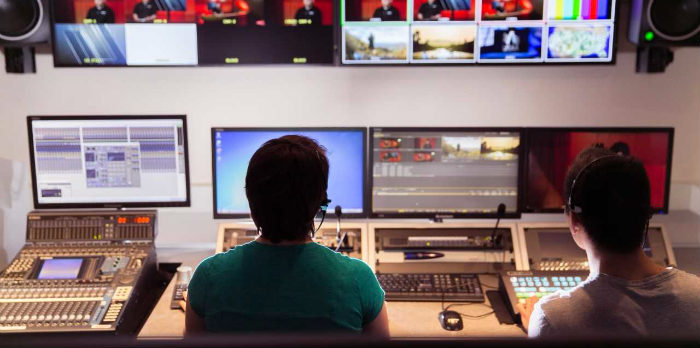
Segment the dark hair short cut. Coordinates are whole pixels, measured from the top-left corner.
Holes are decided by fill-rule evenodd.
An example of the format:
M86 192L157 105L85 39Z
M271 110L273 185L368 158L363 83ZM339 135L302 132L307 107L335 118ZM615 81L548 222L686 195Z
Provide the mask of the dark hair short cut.
M305 239L314 228L314 219L320 208L321 203L327 199L326 193L329 169L329 164L324 147L320 146L315 140L300 135L290 135L268 141L255 152L249 163L245 183L245 187L252 217L263 237L276 244L283 240L296 241Z
M580 213L573 213L567 203L566 210L567 214L574 214L582 224L595 246L604 251L616 253L628 253L640 248L644 240L652 210L650 202L650 186L648 176L642 163L633 157L618 155L611 151L598 147L591 147L580 152L570 167L566 177L564 190L566 202L571 197L572 205L582 208ZM572 193L572 182L577 179Z

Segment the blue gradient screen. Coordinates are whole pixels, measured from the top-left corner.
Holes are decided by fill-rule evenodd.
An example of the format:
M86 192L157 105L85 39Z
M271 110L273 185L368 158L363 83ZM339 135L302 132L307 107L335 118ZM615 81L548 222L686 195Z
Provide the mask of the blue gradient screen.
M337 205L341 206L344 214L364 212L363 196L364 190L364 169L365 157L364 148L365 140L363 130L346 130L217 130L214 134L213 145L215 153L214 170L216 174L216 181L213 186L216 192L215 211L219 214L250 214L249 207L245 192L245 178L250 158L259 147L269 140L292 134L301 135L314 139L327 149L327 154L330 164L328 188L328 196L331 201L328 212L333 212Z

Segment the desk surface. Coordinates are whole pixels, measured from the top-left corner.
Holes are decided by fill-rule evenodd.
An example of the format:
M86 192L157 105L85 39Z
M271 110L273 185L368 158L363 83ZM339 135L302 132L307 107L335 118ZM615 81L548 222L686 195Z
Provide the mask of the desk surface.
M438 315L441 310L441 304L436 302L387 302L391 336L395 338L477 337L524 337L525 333L518 327L514 325L500 325L494 314L481 319L472 319L464 318L464 327L463 331L452 332L442 329L438 320ZM170 303L175 281L174 277L154 309L138 336L141 339L170 338L177 339L183 337L185 322L185 314L180 310L170 310ZM489 307L479 304L471 304L457 308L460 312L471 315L477 315L492 311ZM496 276L481 276L482 282L489 284L497 284ZM489 304L487 299L485 304Z

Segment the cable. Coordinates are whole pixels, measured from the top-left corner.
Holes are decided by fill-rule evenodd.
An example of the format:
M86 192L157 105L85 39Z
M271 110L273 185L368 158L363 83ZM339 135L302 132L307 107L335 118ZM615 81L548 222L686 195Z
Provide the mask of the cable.
M443 287L441 293L441 303L442 313L448 310L452 307L462 306L479 305L492 309L492 307L484 303L476 303L478 302L470 303L454 303L449 305L445 308L445 293L447 289L455 288L460 285L452 285L454 286ZM469 319L474 319L476 320L485 318L495 313L495 311L493 310L492 311L485 313L477 315L471 315L463 313L456 311L460 315Z

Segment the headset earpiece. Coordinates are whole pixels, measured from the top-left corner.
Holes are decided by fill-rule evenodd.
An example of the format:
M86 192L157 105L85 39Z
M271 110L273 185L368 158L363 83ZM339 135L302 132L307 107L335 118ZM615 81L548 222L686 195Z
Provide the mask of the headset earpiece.
M608 155L602 156L590 162L582 168L573 180L569 192L569 196L567 202L567 209L571 212L575 214L581 214L583 209L579 206L573 203L573 199L575 186L577 181L579 181L583 174L591 167L596 163L607 158L618 157L621 156L616 154L614 155Z

